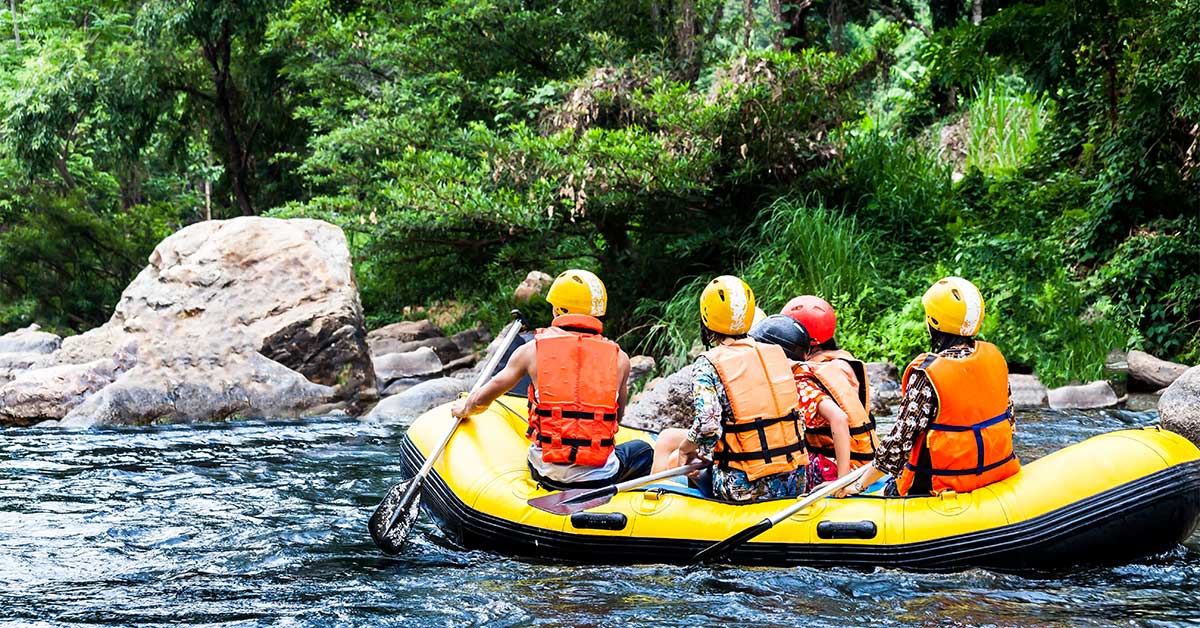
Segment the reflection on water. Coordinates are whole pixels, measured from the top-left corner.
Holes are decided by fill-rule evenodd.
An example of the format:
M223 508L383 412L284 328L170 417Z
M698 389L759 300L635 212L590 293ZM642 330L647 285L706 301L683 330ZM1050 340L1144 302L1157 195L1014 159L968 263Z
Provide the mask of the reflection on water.
M978 570L944 574L917 574L891 570L634 567L594 567L517 561L489 553L456 551L427 521L416 527L403 556L391 560L375 552L363 525L376 500L398 476L397 446L403 430L342 419L71 432L24 429L0 432L0 621L13 626L215 624L226 626L371 625L619 625L632 622L696 626L722 624L837 626L858 625L969 625L1024 626L1191 625L1200 620L1200 552L1184 547L1140 564L1068 574L1001 574ZM1080 415L1038 411L1019 415L1018 450L1026 460L1102 432L1154 423L1153 413L1097 412Z

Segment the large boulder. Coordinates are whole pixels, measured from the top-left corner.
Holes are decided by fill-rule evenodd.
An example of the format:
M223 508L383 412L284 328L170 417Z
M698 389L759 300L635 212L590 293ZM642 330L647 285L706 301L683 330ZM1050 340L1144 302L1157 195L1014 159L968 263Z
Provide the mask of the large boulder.
M1119 400L1114 390L1107 381L1102 380L1080 385L1065 386L1047 391L1049 406L1054 409L1092 409L1116 406Z
M51 333L40 331L40 327L35 324L0 336L0 354L16 353L48 354L54 352L60 347L62 340L59 336Z
M1015 407L1040 407L1048 404L1048 390L1036 375L1016 374L1010 374L1008 378L1010 391L1010 399Z
M73 422L144 423L150 421L220 420L232 416L295 416L316 405L338 402L355 412L377 398L375 375L368 353L360 305L345 236L339 228L321 221L249 217L193 224L162 241L154 251L147 266L125 290L108 324L67 340L48 360L55 365L80 365L108 358L131 346L137 363L95 394L100 397L72 414ZM8 415L28 413L23 408L4 407Z
M1159 399L1158 410L1162 426L1183 436L1200 447L1200 365L1188 369L1171 384Z
M1127 356L1128 372L1130 378L1148 385L1151 390L1157 390L1169 386L1189 368L1185 365L1159 359L1145 352L1135 350L1129 352Z
M385 423L407 425L420 415L434 407L452 400L470 388L470 380L453 377L446 377L423 382L405 390L398 394L384 398L365 417Z
M678 371L664 378L640 396L638 402L629 406L626 411L622 423L628 426L657 432L670 427L690 428L693 417L692 374L693 367L689 365Z

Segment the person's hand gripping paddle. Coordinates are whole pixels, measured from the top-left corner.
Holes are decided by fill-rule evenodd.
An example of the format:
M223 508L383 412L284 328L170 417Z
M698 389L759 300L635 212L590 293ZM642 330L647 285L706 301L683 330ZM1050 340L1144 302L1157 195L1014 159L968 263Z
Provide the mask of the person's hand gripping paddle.
M400 552L406 537L418 517L420 509L420 490L423 482L464 419L455 417L443 439L428 455L423 465L413 477L392 487L387 493L368 521L368 528L373 541L383 553L394 556ZM513 310L514 319L503 333L501 341L481 370L471 390L474 391L489 381L499 362L511 346L524 324L519 311Z

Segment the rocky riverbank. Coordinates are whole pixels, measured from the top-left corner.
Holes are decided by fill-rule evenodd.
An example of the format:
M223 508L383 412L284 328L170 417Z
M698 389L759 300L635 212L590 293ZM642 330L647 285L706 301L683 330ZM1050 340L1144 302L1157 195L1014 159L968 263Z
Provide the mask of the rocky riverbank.
M127 286L110 320L99 328L64 339L33 326L0 336L0 426L138 424L343 413L402 424L467 390L493 333L481 326L448 336L430 320L404 321L367 332L345 237L340 229L323 221L239 218L194 224L161 241L143 271ZM1105 380L1047 390L1034 374L1010 375L1013 402L1017 407L1153 409L1159 403L1165 424L1200 441L1200 376L1195 368L1163 361L1140 351L1110 354ZM651 429L686 425L690 419L690 370L686 368L649 381L626 412L626 424ZM874 413L890 414L901 397L898 368L889 362L867 364ZM552 277L535 270L515 289L513 300L526 303L547 288ZM635 386L656 369L652 356L634 356L632 381Z

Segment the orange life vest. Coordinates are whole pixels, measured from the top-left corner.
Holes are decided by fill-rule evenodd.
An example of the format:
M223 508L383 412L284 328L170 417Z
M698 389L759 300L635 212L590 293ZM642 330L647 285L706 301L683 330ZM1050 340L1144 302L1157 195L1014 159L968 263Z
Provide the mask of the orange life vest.
M938 400L938 413L915 443L909 459L897 480L898 493L906 496L915 485L919 492L940 493L947 490L963 493L1000 481L1019 472L1020 464L1013 451L1013 432L1010 420L1007 365L999 350L990 343L976 340L974 354L961 358L951 358L929 353L918 356L906 369L902 380L906 392L910 375L915 370L923 371L931 382Z
M812 370L820 386L848 416L851 449L850 458L850 468L855 469L873 460L878 443L875 420L870 411L869 387L864 364L845 351L837 351L820 354ZM820 454L830 459L835 459L836 455L831 426L826 424L818 427L806 425L805 434L808 452ZM852 382L840 365L833 363L834 359L843 360L855 374L856 382Z
M714 451L714 462L723 468L732 468L744 472L750 481L769 475L792 472L808 463L798 411L798 397L789 361L780 346L757 343L750 339L740 339L728 344L720 345L702 354L714 365L723 385L733 413L733 417L722 417L722 436Z
M601 336L602 322L591 316L571 314L555 317L550 328L538 329L534 335L537 375L536 388L530 387L529 437L540 444L543 461L549 463L568 463L596 467L604 466L614 449L614 437L618 429L619 345Z

